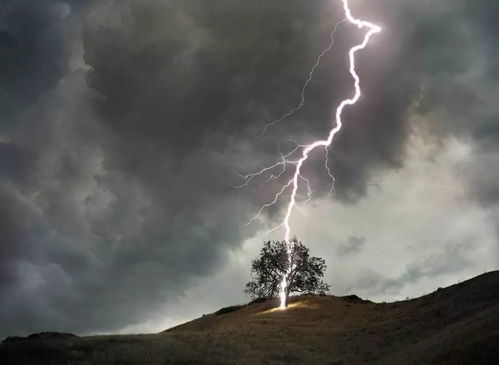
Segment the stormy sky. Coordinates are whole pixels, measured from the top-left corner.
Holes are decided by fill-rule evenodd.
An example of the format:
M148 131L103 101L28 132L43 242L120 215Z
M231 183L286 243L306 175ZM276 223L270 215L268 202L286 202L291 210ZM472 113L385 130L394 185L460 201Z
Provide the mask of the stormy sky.
M347 50L362 39L363 32L345 23L339 25L333 49L324 57L309 86L303 110L259 136L263 126L298 105L302 85L321 50L327 47L334 24L343 18L339 0L0 0L0 336L23 335L44 330L92 333L156 331L221 307L247 301L242 291L249 278L249 267L265 239L282 239L282 232L265 233L283 218L283 202L266 211L254 225L244 224L279 190L279 180L260 188L259 182L241 190L237 173L251 172L278 159L281 152L326 134L336 105L353 91L346 58ZM314 154L305 171L312 181L314 199L292 216L294 234L329 264L326 279L334 295L353 293L375 300L393 300L420 295L499 267L499 106L498 1L491 0L351 0L353 13L383 26L383 31L357 59L364 94L358 104L344 113L345 126L328 155L337 181L332 197L320 154Z

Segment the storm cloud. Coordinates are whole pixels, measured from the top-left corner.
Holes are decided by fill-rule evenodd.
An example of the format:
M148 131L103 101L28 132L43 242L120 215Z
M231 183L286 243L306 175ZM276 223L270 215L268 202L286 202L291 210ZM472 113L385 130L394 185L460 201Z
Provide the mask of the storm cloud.
M343 17L339 1L260 0L248 2L227 0L29 1L0 1L0 238L0 335L19 335L47 329L82 333L114 331L156 316L165 304L183 297L204 278L224 279L219 275L246 241L277 222L283 213L279 205L265 213L259 224L244 225L279 188L279 179L259 190L258 183L245 189L233 188L242 182L234 172L251 172L279 158L278 151L292 148L291 139L301 144L327 132L335 105L353 90L346 66L346 52L363 34L345 23L339 26L334 47L324 59L306 93L307 103L303 110L259 136L265 123L278 118L299 103L300 89L319 53L328 43L333 25ZM499 66L495 44L499 29L493 17L499 6L491 0L476 7L473 1L400 1L352 1L355 13L381 24L385 30L359 58L364 94L358 105L345 113L346 124L329 156L336 179L335 200L340 206L353 207L369 197L370 188L380 173L405 169L415 129L435 147L435 159L451 137L469 143L472 152L459 162L466 199L491 209L498 201L499 189L495 171L499 162L497 92ZM387 278L374 272L378 292L393 292L420 279L458 272L472 265L466 255L469 245L449 244L435 254L412 260L406 271ZM360 232L350 232L341 237L337 254L360 257L372 242ZM317 200L326 199L329 188L320 155L314 155L309 170ZM351 288L365 289L362 272ZM325 216L320 219L327 226L332 218Z

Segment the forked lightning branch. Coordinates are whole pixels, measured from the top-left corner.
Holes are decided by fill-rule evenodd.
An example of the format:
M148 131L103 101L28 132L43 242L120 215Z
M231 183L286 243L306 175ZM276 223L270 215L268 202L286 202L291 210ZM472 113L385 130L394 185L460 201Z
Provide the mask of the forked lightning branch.
M291 235L292 231L290 221L292 215L297 205L297 197L299 190L302 186L306 189L309 200L311 195L310 183L308 179L302 175L302 169L312 152L320 148L325 149L325 167L330 177L335 181L328 166L328 149L333 144L335 136L341 131L343 124L342 117L344 109L357 103L361 95L360 79L356 69L356 54L367 47L372 36L381 31L381 27L367 21L355 18L351 12L348 0L341 0L345 14L345 20L362 30L367 30L361 43L349 49L349 70L354 82L354 95L342 101L337 108L334 118L331 122L332 127L327 138L314 141L309 144L296 146L290 153L282 156L277 162L254 173L241 176L243 183L241 187L246 186L256 177L266 177L265 183L276 180L286 174L290 174L290 179L282 185L281 189L276 193L273 200L263 205L257 213L248 223L249 225L260 216L264 210L276 204L282 199L289 194L289 200L286 206L285 215L281 224L272 230L284 228L284 238L286 245L288 262L287 273L283 276L280 288L280 308L286 308L286 293L288 278L293 269L292 255L293 243ZM311 71L302 91L300 104L280 118L266 125L264 131L287 118L304 106L305 100L304 94L316 68L318 67L322 57L330 50L334 42L333 36L339 23L337 23L331 35L331 42L327 48L323 50Z

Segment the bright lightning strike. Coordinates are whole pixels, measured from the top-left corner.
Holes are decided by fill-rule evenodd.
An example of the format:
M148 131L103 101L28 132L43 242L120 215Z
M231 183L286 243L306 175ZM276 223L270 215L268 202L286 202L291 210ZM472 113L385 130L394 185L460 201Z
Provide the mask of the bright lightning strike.
M360 80L356 70L356 53L366 48L372 36L381 31L381 27L366 21L354 18L351 13L348 0L342 0L346 20L360 29L368 29L361 43L351 48L349 52L349 71L354 80L354 95L350 98L343 100L336 109L334 126L330 131L327 139L318 140L306 145L299 145L286 155L281 155L281 159L274 164L262 169L254 174L240 175L244 182L240 187L247 186L254 178L267 174L271 174L266 182L277 179L285 173L288 166L294 166L292 178L285 183L271 202L263 205L256 215L247 223L250 224L258 218L263 211L276 203L288 189L292 190L284 219L281 225L273 229L284 228L286 246L289 264L287 273L283 276L280 288L280 308L285 308L288 284L287 279L293 268L292 257L293 242L291 236L290 219L295 208L299 208L297 204L297 197L300 186L300 181L304 182L308 197L310 200L311 192L309 181L302 176L302 168L308 159L311 152L319 148L324 148L326 153L325 166L329 176L333 179L332 189L334 185L334 178L328 166L328 149L333 142L334 138L343 127L342 116L345 107L356 104L361 95ZM333 36L338 26L344 20L337 23L331 35L331 44L321 54L311 71L302 91L300 104L279 119L265 126L263 133L270 127L282 121L301 109L305 102L304 94L315 70L318 66L322 58L331 48L334 42ZM274 170L280 168L279 174L274 175ZM300 152L299 157L292 157Z

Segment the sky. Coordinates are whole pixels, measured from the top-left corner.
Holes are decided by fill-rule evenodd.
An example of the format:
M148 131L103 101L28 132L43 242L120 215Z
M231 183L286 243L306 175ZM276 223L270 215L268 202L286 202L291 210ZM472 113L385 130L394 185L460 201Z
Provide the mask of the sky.
M282 239L283 231L267 232L282 221L286 199L267 210L252 225L245 225L279 189L279 180L263 186L258 182L238 190L241 175L275 162L281 152L323 136L329 130L335 106L354 91L347 67L347 51L363 37L362 31L343 22L336 30L334 47L325 55L306 91L306 107L260 136L263 127L299 104L301 88L321 51L328 46L333 26L344 17L339 0L181 0L0 0L0 337L46 331L65 331L77 334L155 332L223 307L249 301L242 293L252 264L265 240ZM354 294L377 301L392 301L418 296L499 267L499 81L497 0L351 0L352 13L384 27L357 59L363 93L358 105L345 111L343 127L328 155L337 182L331 197L322 154L313 154L304 172L312 179L313 199L292 215L292 232L329 265L325 277L334 295Z

